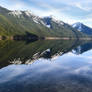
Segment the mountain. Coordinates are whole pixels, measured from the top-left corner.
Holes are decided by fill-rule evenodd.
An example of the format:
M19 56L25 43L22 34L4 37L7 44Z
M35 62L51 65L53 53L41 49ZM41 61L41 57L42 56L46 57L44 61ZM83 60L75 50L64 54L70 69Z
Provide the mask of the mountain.
M88 35L92 35L92 28L89 27L79 22L75 23L71 26L74 28L81 32L82 32Z
M9 10L2 7L0 7L0 35L3 36L9 36L22 35L26 35L26 33L30 33L32 36L32 34L37 36L40 37L67 37L72 38L73 36L73 38L85 36L85 35L73 28L69 25L61 21L59 21L50 16L48 17L42 17L44 18L34 15L30 10L24 11L17 10L13 11Z

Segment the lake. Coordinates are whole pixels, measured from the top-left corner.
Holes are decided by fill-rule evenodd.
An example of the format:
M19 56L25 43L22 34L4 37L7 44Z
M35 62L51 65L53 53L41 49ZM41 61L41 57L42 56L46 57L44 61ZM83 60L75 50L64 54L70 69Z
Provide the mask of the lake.
M0 41L0 92L92 92L92 43L91 41L87 41L81 40L82 41L74 40L41 40L32 42L26 41Z

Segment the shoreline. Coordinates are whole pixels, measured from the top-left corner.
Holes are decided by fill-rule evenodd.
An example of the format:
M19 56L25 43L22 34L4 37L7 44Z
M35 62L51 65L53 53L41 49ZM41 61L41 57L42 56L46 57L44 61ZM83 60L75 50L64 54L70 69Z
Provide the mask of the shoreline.
M92 40L92 38L83 38L85 37L81 38L74 38L62 37L45 37L45 40Z
M0 36L0 40L92 40L92 38L90 37L89 37L83 38L85 37L80 38L76 38L62 37L26 37L18 36L20 37L8 36Z

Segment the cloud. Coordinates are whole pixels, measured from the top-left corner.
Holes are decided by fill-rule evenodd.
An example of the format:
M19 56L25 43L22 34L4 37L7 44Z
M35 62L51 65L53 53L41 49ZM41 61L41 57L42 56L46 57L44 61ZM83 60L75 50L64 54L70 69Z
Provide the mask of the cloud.
M92 10L91 4L92 6L92 1L90 0L64 0L62 1L58 0L53 0L57 3L62 3L68 5L74 6L83 10L87 11Z

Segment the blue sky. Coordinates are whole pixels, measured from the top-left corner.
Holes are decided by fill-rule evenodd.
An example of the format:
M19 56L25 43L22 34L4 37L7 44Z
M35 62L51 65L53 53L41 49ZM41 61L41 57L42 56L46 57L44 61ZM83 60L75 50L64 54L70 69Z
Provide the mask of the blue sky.
M39 15L40 16L47 16L52 15L58 19L70 24L77 22L81 22L91 27L92 27L92 0L0 0L0 5L9 9L14 10L30 10L35 14Z

